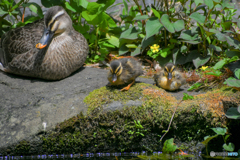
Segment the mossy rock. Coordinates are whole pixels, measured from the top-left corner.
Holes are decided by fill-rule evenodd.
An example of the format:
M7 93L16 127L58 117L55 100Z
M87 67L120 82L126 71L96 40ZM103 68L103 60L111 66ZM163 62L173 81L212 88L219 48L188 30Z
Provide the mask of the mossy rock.
M199 142L203 141L205 136L215 134L210 128L217 127L226 127L228 124L224 114L230 106L238 106L240 103L240 92L233 92L229 90L220 89L197 95L191 100L182 101L178 100L168 92L153 85L142 83L137 83L131 87L129 91L120 92L118 88L104 87L95 90L88 95L84 101L88 106L88 111L87 115L80 114L65 121L56 126L55 130L39 136L42 141L41 148L38 150L44 153L74 153L97 152L147 151L158 151L162 149L162 142L158 141L167 129L175 109L176 111L169 131L163 139L163 143L166 139L175 138L175 142L181 149L193 152L199 152L203 147ZM28 149L31 150L31 148L28 143Z

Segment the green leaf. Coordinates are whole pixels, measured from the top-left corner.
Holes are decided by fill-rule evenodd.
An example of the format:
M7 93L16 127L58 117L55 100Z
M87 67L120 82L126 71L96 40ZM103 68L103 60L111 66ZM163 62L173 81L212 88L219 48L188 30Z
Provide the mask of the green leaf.
M8 13L9 12L2 10L0 7L0 15L3 15Z
M236 56L240 57L240 53L238 49L237 51L235 50L231 50L229 51L225 51L225 52L228 57L232 57Z
M32 2L30 3L22 4L23 7L29 7L30 10L37 14L38 14L38 16L42 18L43 17L43 13L41 7L36 3Z
M123 0L123 1L125 8L126 14L128 14L128 5L125 0Z
M155 16L159 19L160 19L160 15L158 11L153 8L151 8Z
M179 52L179 50L180 49L176 48L172 50L173 59L173 63L176 64L177 57Z
M208 75L211 75L219 77L222 73L221 71L216 70L214 71L205 73Z
M236 68L238 69L235 69L234 73L237 78L240 79L240 68ZM240 67L240 66L239 65L239 67Z
M203 0L194 0L196 6L198 6L198 5L203 3Z
M170 48L165 48L159 51L160 55L164 58L168 57L166 56L170 54Z
M174 151L178 148L173 142L174 139L172 138L170 139L169 139L164 142L163 149L163 153L171 153L176 152Z
M179 37L179 38L189 41L193 41L197 39L198 38L198 34L196 34L192 35L191 30L184 30L186 31L182 31Z
M226 41L226 35L221 33L216 33L215 35L219 41L224 41L222 42Z
M138 38L138 34L142 32L141 31L137 31L135 27L131 27L133 28L130 28L126 30L123 32L122 33L120 36L120 38L125 39L132 39L133 40Z
M195 98L193 96L186 94L188 93L183 93L184 96L183 96L182 100L191 100Z
M200 142L206 146L209 142L210 140L218 136L219 135L216 135L212 136L208 136L204 137L204 141L202 142Z
M141 45L139 45L131 54L131 56L136 56L140 54L141 52Z
M68 3L70 2L65 2L65 4L66 8L70 10L75 13L77 11Z
M140 16L136 16L133 20L145 20L149 18L149 16L147 15L138 15Z
M160 22L158 18L154 17L151 17L146 23L146 39L147 39L152 36L159 33L159 32L163 27L163 26Z
M131 48L136 48L139 47L134 44L126 44L126 47Z
M119 49L119 55L122 55L128 52L130 50L124 45L126 44L122 45Z
M223 145L223 147L226 151L230 151L230 152L234 151L235 147L233 143L229 143L228 145L226 144Z
M107 48L100 48L99 51L101 54L108 54L109 52Z
M232 80L228 79L224 82L228 83L226 84L232 87L240 87L240 80Z
M200 56L195 59L193 59L193 63L196 68L200 67L198 66L203 66L204 65L210 60L211 56L209 55L208 55L204 57L202 56Z
M119 45L119 38L118 38L114 36L110 36L108 39L108 42L113 45L117 47L118 49Z
M171 22L170 23L169 16L167 14L163 14L165 15L162 15L161 20L161 22L165 28L167 30L172 33L175 33L174 26Z
M41 0L42 5L47 8L51 8L50 7L58 5L61 6L61 4L63 4L62 0Z
M208 9L212 9L214 5L213 0L204 0L204 2L208 7Z
M178 31L176 32L183 30L185 28L184 21L183 20L179 20L177 21L176 21L173 25L175 29L175 31Z
M234 46L237 50L238 48L239 50L240 42L232 37L228 36L226 36L226 39L228 43L230 46Z
M89 3L87 0L72 0L76 2L78 6L81 6L86 9Z
M240 114L237 107L230 107L227 111L225 115L226 115L227 118L232 119L240 119Z
M209 44L209 48L211 48L216 51L221 52L222 51L221 47L216 46L211 44L210 46Z
M147 47L150 45L157 43L157 40L153 37L155 36L152 36L146 39L146 38L147 37L143 38L141 45L142 47L142 51Z
M197 12L195 12L191 14L190 17L191 18L195 20L201 24L204 24L205 20L206 17L201 14Z
M202 86L202 83L196 82L198 83L196 83L189 87L190 88L186 91L191 91L197 89L201 86Z
M231 57L231 59L227 62L230 63L236 61L239 59L238 56L235 56Z
M226 128L217 127L215 128L210 128L218 135L225 135L227 131Z
M219 69L223 68L224 65L227 64L227 60L225 59L224 59L220 61L215 64L213 68L216 70Z
M157 60L161 66L162 68L166 63L171 62L172 62L172 55L169 55L165 58L161 57L163 56L159 56L158 55Z

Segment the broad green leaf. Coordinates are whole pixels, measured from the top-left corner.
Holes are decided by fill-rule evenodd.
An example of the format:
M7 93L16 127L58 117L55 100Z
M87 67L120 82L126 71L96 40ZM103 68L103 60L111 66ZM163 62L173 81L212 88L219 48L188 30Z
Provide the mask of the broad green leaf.
M188 41L193 41L197 39L198 38L198 34L192 35L191 31L189 30L184 30L186 31L182 31L179 37L180 38L181 38Z
M212 9L214 5L213 0L204 0L204 2L208 7L208 9Z
M153 8L151 8L155 16L159 19L160 19L160 15L158 11Z
M5 11L0 8L0 15L3 15L9 13Z
M61 4L63 4L62 0L41 0L41 2L44 7L49 8L53 6L57 6L57 5L61 6Z
M195 20L201 24L202 24L206 21L205 20L206 17L199 13L197 12L195 12L191 14L190 17L191 18Z
M107 48L100 48L99 51L101 54L108 54L109 52Z
M232 51L225 51L225 52L228 57L232 57L236 56L240 57L240 52L238 51L230 50Z
M157 43L157 40L153 37L155 36L151 36L151 38L150 36L147 40L145 36L145 39L144 37L141 44L142 48L142 51L147 47L150 45Z
M210 46L209 44L209 48L211 48L216 51L221 52L223 50L219 47L211 44Z
M131 48L137 48L138 46L134 44L126 44L126 47Z
M115 0L98 0L97 3L104 4L104 6L102 10L104 11L110 6L114 4Z
M232 87L238 87L239 89L240 85L240 80L231 80L227 79L226 81L227 85L231 86Z
M197 89L201 86L202 86L202 83L196 82L198 83L196 83L189 87L190 88L186 91L191 91Z
M133 20L145 20L149 18L148 15L138 15L140 16L136 16Z
M43 17L43 13L41 7L36 3L32 2L30 3L22 4L23 7L29 7L30 10L37 14L38 14L38 16L42 18Z
M198 66L203 66L204 65L210 60L211 56L209 55L208 55L204 57L200 56L195 59L193 59L193 63L196 68L200 67Z
M240 58L238 56L235 56L231 57L231 59L227 62L230 63L238 60Z
M119 45L119 38L118 38L114 36L110 36L108 39L108 42L113 45L117 47L118 49Z
M184 96L183 96L182 100L191 100L195 98L193 96L186 94L188 93L183 93Z
M88 5L89 2L86 0L72 0L76 2L78 6L81 6L86 9Z
M165 15L162 15L161 20L161 22L165 28L167 30L172 33L175 33L174 26L171 22L170 23L169 16L167 14L163 14Z
M176 64L177 57L179 52L179 50L180 49L176 48L172 50L173 58L173 63Z
M182 41L180 42L184 42L192 44L198 44L202 42L199 41Z
M167 139L164 143L163 148L163 153L171 153L176 152L174 151L178 148L173 142L174 139L172 137L171 139Z
M233 3L229 3L229 1L225 0L222 2L222 10L226 9L225 8L229 9L233 9L234 7Z
M165 48L161 50L160 51L160 55L164 58L168 57L166 56L169 55L170 51L170 48Z
M208 136L204 137L204 141L202 142L200 142L206 146L209 142L210 140L218 136L219 135L216 135L212 136Z
M235 147L235 145L234 144L230 142L228 145L226 144L223 145L223 148L226 150L231 152L234 151Z
M68 3L70 2L65 2L65 4L66 8L70 10L75 13L77 11Z
M210 128L218 135L225 135L227 131L226 128L217 127L215 128Z
M185 28L184 21L183 20L179 20L177 21L176 21L173 25L175 29L175 31L178 31L176 32L183 30Z
M98 14L99 9L104 5L99 4L95 2L90 2L92 3L88 3L87 9L87 13L91 15L95 15Z
M219 41L223 41L223 42L227 40L226 37L226 35L221 33L216 33L215 35Z
M139 45L131 54L131 56L136 56L140 54L141 52L141 45Z
M235 80L237 79L233 77L229 77L229 78L225 80L223 84L226 84L227 86L227 81L230 80Z
M104 42L100 44L100 48L104 47L115 48L115 46L106 42Z
M161 57L163 56L159 56L158 55L157 60L162 68L166 63L171 62L172 62L172 57L173 56L169 55L165 58Z
M203 0L194 0L196 6L198 6L198 5L203 3Z
M240 44L240 42L232 37L228 36L226 36L226 39L229 45L232 46L234 46L237 50L239 48Z
M234 73L237 78L240 79L240 65L239 68L235 69Z
M119 49L119 55L122 55L128 52L130 50L124 45L126 44L122 45Z
M224 59L220 61L215 64L213 68L216 70L219 69L223 68L224 65L227 64L227 60L225 59Z
M240 114L237 107L231 107L227 110L226 115L226 117L230 119L240 119Z
M221 71L216 70L214 71L205 73L208 75L211 75L219 77L222 73Z
M152 36L159 33L159 32L163 27L163 26L160 22L158 18L154 17L150 18L146 23L146 39L147 39Z
M130 28L126 30L123 32L122 33L120 37L120 38L125 39L132 39L133 40L138 38L138 34L142 32L141 31L137 31L135 27L131 27L133 28Z
M89 11L83 11L82 14L83 17L88 23L93 25L97 25L98 24L93 24L92 22L98 15L99 14L92 15L87 12Z

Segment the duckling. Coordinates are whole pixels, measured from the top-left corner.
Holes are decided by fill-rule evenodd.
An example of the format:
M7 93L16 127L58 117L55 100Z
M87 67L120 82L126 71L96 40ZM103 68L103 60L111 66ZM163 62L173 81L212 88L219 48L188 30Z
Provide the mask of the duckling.
M135 79L143 73L142 67L140 63L136 60L133 58L122 58L120 59L111 61L110 66L110 70L108 74L108 79L110 83L110 87L111 86L127 84L129 85L120 90L122 91L127 90L135 83Z
M154 79L156 83L156 85L162 88L167 90L172 91L179 89L181 86L182 85L186 83L186 79L183 76L180 71L178 71L175 65L171 63L167 63L164 68L164 70L162 70L157 74L154 75Z
M86 40L83 35L78 32L74 30L71 19L67 13L62 7L58 6L50 7L44 16L44 19L39 20L20 28L13 29L3 35L1 39L0 46L0 69L5 72L24 76L35 77L50 80L59 80L65 78L78 69L82 66L86 59L88 54L89 48L88 44Z

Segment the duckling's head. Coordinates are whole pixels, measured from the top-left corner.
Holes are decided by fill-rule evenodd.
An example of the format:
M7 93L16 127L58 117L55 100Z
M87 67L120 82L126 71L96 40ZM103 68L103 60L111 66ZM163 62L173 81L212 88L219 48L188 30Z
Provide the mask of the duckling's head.
M117 61L119 60L115 60L111 62L110 65L110 71L112 74L112 80L114 83L117 79L117 77L121 75L123 69L122 66L121 62Z
M46 13L44 17L44 21L45 25L44 31L42 37L36 47L37 48L41 49L46 47L51 41L53 37L61 34L65 32L70 30L72 27L72 21L71 19L64 9L60 6L53 6L55 7L51 7Z
M171 81L173 77L174 79L175 75L175 65L172 63L167 63L164 68L164 74L168 79L169 80Z

